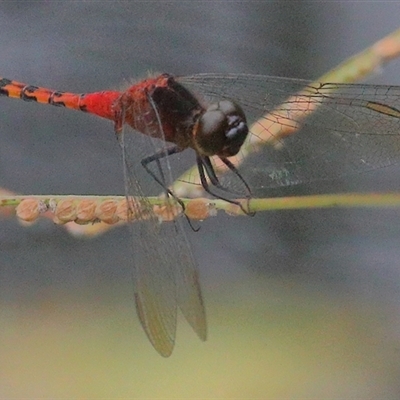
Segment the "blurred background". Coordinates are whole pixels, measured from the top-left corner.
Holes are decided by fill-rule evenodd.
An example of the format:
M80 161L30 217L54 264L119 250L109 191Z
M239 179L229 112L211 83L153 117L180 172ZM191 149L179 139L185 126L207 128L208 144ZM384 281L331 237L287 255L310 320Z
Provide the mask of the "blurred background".
M71 237L64 229L44 219L27 229L11 218L0 222L0 397L5 399L39 397L62 398L328 398L399 399L400 347L400 241L399 212L395 209L339 209L260 213L252 218L234 218L221 214L202 223L200 233L186 230L198 263L207 310L209 329L209 341L201 343L184 320L180 317L175 350L170 359L162 359L149 344L136 317L130 278L132 263L128 229L114 229L100 237L84 240ZM1 76L63 91L86 92L117 88L152 71L181 75L202 72L240 72L313 79L398 28L399 2L240 1L146 2L4 1L0 3L0 28ZM0 186L22 194L124 194L120 151L109 122L68 110L0 98ZM323 191L399 191L399 168L395 166L324 185ZM400 85L400 63L396 60L369 79L374 83ZM315 186L289 188L290 195L323 190Z

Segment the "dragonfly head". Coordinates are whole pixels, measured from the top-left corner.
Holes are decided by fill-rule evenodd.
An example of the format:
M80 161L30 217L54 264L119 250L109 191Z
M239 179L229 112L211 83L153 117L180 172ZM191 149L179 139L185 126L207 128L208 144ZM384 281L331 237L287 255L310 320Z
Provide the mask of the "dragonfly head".
M246 118L242 108L231 100L223 100L216 103L211 104L201 116L198 121L195 137L195 142L197 150L203 155L208 156L217 155L221 157L228 157L236 155L239 151L248 134L248 128Z

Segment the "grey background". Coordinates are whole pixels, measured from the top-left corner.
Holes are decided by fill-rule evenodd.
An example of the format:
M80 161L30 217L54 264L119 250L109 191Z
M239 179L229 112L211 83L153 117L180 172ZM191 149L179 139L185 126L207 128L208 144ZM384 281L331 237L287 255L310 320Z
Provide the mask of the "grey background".
M259 2L48 2L2 1L0 5L0 47L2 76L35 85L73 92L87 92L120 87L124 82L146 76L148 71L168 72L179 75L200 72L243 72L313 79L398 27L399 2L305 2L301 1ZM399 333L399 245L400 233L397 210L316 210L261 213L253 218L232 218L222 215L204 222L199 233L187 232L199 267L205 293L210 297L208 306L211 310L216 301L225 301L230 305L260 307L259 301L252 291L252 281L266 279L265 288L295 285L295 291L311 293L307 301L316 306L321 295L327 302L372 307L381 320L365 323L363 330L370 330L378 324L382 334L375 347L390 355L388 372L374 375L370 370L368 377L379 382L376 394L396 398L399 389L396 377L399 371L398 349ZM66 110L0 98L0 185L16 192L30 194L123 194L123 185L120 153L110 123L85 115ZM95 293L100 304L117 287L129 280L131 264L128 230L116 229L92 241L72 238L61 228L43 220L26 230L14 220L3 220L0 229L0 299L4 324L12 324L15 309L28 308L45 296L60 308L63 296L74 298L76 293ZM326 186L326 191L377 190L398 191L398 170L396 166ZM371 78L370 82L400 85L399 62L395 61ZM355 394L373 398L373 393L357 381ZM133 302L130 289L123 289L117 301ZM139 336L145 357L154 357L143 336ZM302 394L321 393L315 387L326 387L319 380ZM0 370L0 380L6 388L10 374ZM52 395L45 383L37 393ZM52 350L43 348L38 358L45 357ZM303 193L305 188L294 188L291 194ZM307 191L321 191L320 187L307 187ZM279 289L279 296L286 297L285 289ZM334 388L341 384L330 378ZM219 329L210 324L210 333ZM19 360L23 369L24 355Z

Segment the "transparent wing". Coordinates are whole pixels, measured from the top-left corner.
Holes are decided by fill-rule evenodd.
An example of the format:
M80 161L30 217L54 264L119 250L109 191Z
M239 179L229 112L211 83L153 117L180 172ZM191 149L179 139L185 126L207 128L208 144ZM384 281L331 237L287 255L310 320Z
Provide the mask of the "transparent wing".
M392 86L353 84L319 84L301 80L266 76L235 74L230 75L208 74L201 74L178 79L179 81L207 102L229 97L242 106L252 127L249 142L260 148L260 141L273 146L263 146L261 167L256 165L242 166L244 177L252 182L252 186L265 187L284 186L316 180L337 178L350 173L366 171L394 164L400 162L400 87Z
M196 333L202 340L206 340L206 321L204 307L196 265L187 239L183 229L182 223L179 219L172 222L163 222L154 214L153 209L145 197L141 182L152 184L151 179L144 171L140 163L142 154L148 155L156 152L165 142L158 140L154 140L139 133L128 130L121 138L121 145L123 153L125 174L126 191L127 197L140 197L140 209L134 207L137 219L143 220L129 224L133 240L135 297L137 312L141 323L151 343L162 356L167 357L172 353L175 341L178 306ZM164 179L168 185L172 182L171 170L168 159L164 159L160 165L163 169ZM157 194L163 189L156 186ZM134 110L140 115L141 110ZM166 199L166 206L170 200Z
M141 199L140 204L132 207L135 220L130 225L133 246L134 268L133 280L135 300L138 317L151 343L160 354L165 357L169 356L172 352L175 340L177 313L176 288L173 271L165 253L163 253L163 241L160 235L157 218L151 212L151 206L146 201L126 145L124 137L121 144L124 162L125 186L127 198L133 197Z
M176 234L172 235L175 242L174 248L178 250L178 255L176 273L176 281L178 289L178 301L179 307L188 322L201 340L205 341L207 337L207 328L205 311L196 264L193 256L186 236L184 232L181 219L175 222Z

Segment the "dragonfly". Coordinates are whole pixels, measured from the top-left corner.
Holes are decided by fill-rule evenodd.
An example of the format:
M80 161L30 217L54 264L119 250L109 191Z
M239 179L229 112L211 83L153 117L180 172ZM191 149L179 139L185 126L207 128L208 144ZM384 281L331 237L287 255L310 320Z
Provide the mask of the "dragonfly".
M359 173L400 162L400 86L322 83L295 79L258 75L236 74L198 74L184 77L162 74L135 83L125 91L104 91L80 94L58 91L0 78L0 95L77 110L111 120L122 148L126 196L140 199L140 207L132 206L136 219L143 220L139 228L131 229L134 239L134 289L137 314L147 336L156 350L165 358L172 353L175 341L178 308L201 340L205 341L207 336L206 314L196 264L180 218L161 225L146 200L137 168L144 168L164 190L166 202L172 200L184 206L173 190L170 157L189 148L194 150L199 180L193 179L209 194L241 206L236 200L230 198L228 194L237 193L227 182L240 182L244 196L251 200L253 187L278 187L319 180L334 179L350 172ZM125 143L125 126L149 140L152 153L143 158L139 164L131 161ZM246 167L247 154L262 150L262 162ZM230 180L222 180L216 161L231 174ZM156 164L157 174L150 168L150 164Z

